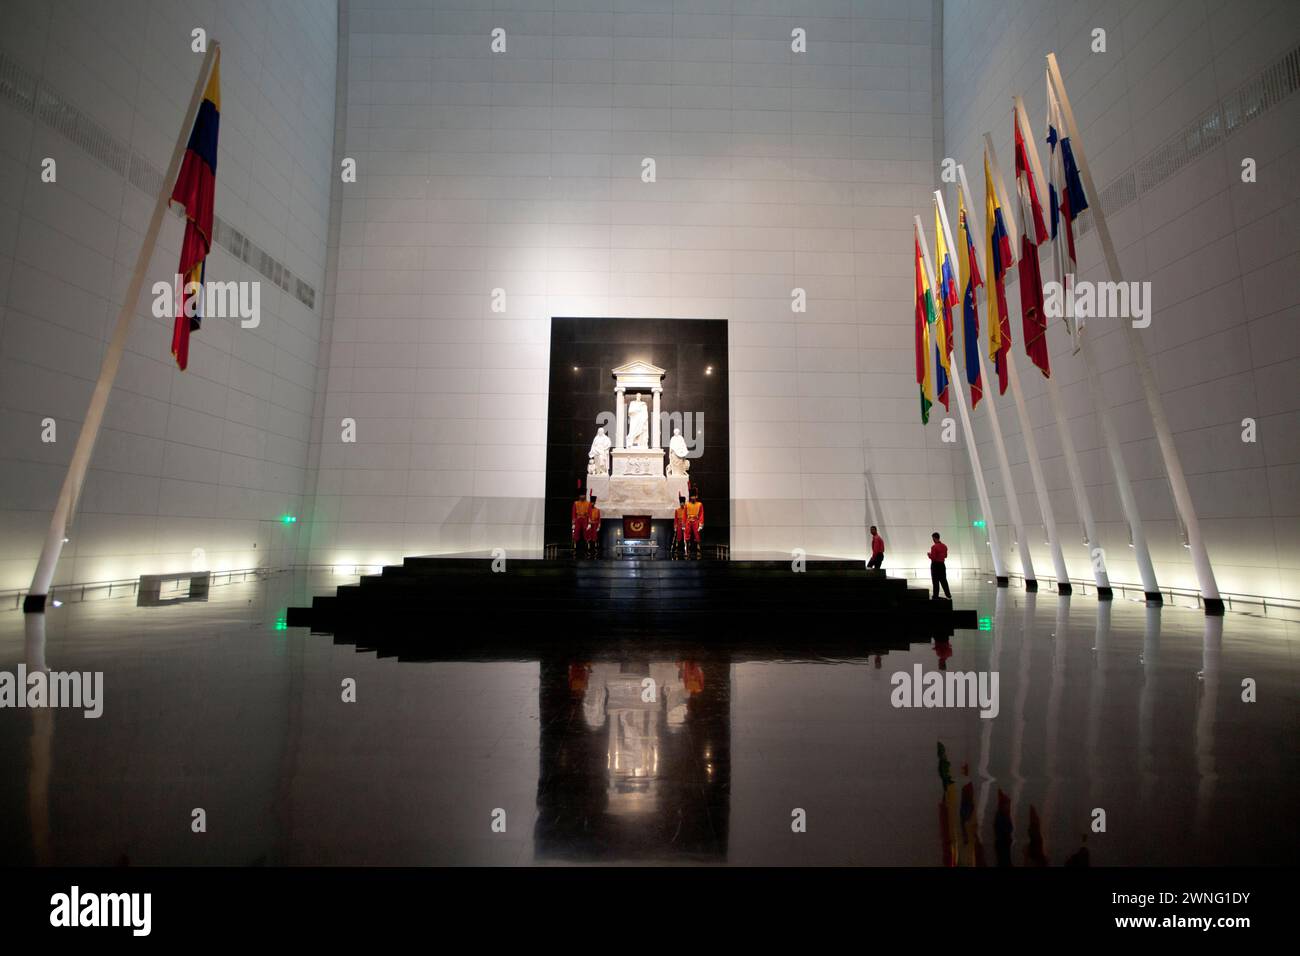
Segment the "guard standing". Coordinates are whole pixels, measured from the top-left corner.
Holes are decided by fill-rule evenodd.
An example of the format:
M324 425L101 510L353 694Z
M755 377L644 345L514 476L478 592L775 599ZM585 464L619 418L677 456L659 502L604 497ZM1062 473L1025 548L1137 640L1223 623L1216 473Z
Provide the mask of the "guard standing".
M582 495L572 505L572 535L575 558L579 555L580 544L585 540L591 507L591 503Z
M684 555L685 547L686 521L686 497L679 494L679 505L674 512L674 519L673 540L671 552L674 556Z
M597 505L597 496L593 493L590 497L590 504L585 533L585 540L587 544L588 556L594 558L598 550L598 534L601 523L601 513Z
M690 500L685 506L685 515L686 533L685 538L687 545L693 539L696 546L695 558L701 558L702 552L700 537L704 523L704 505L699 501L697 492L692 491Z

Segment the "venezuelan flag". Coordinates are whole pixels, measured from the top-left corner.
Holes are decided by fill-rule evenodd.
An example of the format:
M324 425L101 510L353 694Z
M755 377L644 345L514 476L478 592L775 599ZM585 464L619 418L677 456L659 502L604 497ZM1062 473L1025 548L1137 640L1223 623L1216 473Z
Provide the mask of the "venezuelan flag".
M178 271L186 284L204 281L206 258L211 247L220 109L220 53L218 49L170 201L183 207L187 216ZM183 294L176 299L176 314L171 351L181 371L187 368L190 333L200 328L202 295L197 296L195 313L191 318L185 315Z
M962 289L965 361L967 380L970 384L972 409L977 407L982 395L982 380L979 359L979 323L976 290L982 283L964 203L964 191L958 189L958 233L956 241L959 247L956 251L959 269L959 284Z
M919 386L922 424L927 424L932 403L931 367L929 353L929 331L935 319L934 303L924 265L919 240L914 234L915 258L915 299L914 303L916 379Z

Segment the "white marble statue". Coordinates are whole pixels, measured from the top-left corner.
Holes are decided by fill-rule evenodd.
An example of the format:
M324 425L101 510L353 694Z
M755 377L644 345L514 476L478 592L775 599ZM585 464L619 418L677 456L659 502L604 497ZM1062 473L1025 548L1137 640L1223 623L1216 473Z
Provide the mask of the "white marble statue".
M691 463L687 460L688 448L679 428L674 428L674 432L669 444L668 464L666 470L666 476L675 476L686 475Z
M612 444L603 427L599 427L590 448L588 458L588 475L603 476L609 474L609 452Z
M649 414L647 404L641 399L641 394L637 393L627 407L628 432L627 439L627 448L648 448L649 438Z

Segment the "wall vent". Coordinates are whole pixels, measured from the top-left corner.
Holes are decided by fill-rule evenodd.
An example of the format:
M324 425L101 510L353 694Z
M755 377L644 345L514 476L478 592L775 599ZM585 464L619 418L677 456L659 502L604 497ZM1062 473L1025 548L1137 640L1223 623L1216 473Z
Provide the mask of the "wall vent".
M133 186L154 198L162 187L163 173L89 116L14 60L0 53L0 99L23 114L32 116L79 147L93 158L122 177ZM214 217L214 243L254 269L314 311L317 292L313 286L293 274L286 266L219 217Z
M1101 205L1108 216L1118 212L1165 181L1212 148L1224 142L1226 138L1281 103L1300 88L1300 46L1297 46L1171 137L1100 191ZM1094 230L1093 217L1085 216L1078 222L1078 234L1083 235Z

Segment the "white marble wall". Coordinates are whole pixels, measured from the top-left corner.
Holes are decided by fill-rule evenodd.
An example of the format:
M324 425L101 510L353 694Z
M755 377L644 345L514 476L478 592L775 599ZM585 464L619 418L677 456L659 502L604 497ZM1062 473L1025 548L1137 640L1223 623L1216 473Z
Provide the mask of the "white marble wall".
M1300 550L1296 543L1300 470L1300 332L1300 203L1296 172L1300 156L1300 97L1293 94L1110 218L1125 278L1152 282L1155 316L1141 336L1150 354L1221 590L1264 595L1300 596ZM1020 94L1037 129L1045 117L1044 54L1056 50L1099 188L1110 183L1300 42L1300 6L1287 0L1141 0L1137 2L1005 2L1001 0L950 0L944 3L944 152L967 165L978 182L982 132L991 130L1005 171L1011 166L1011 95ZM1117 325L1099 320L1093 324L1097 354L1162 585L1194 588L1197 581L1180 532L1147 410ZM1055 322L1049 333L1052 365L1072 414L1071 425L1115 581L1139 581L1079 360L1071 356L1063 327ZM1048 485L1053 491L1071 574L1086 577L1078 520L1044 385L1036 375L1023 375ZM1026 520L1037 525L1039 513L1010 396L998 401L1014 464L1013 477ZM1095 234L1081 243L1081 279L1103 279ZM1034 563L1050 574L1050 558L1037 527L1030 534ZM993 473L994 512L1006 527L1005 488ZM982 453L992 460L993 448L985 414L977 415ZM1242 157L1258 160L1258 182L1245 185L1240 178ZM1107 30L1107 53L1091 53L1091 30ZM1242 419L1258 422L1258 443L1242 443ZM1009 566L1021 565L1006 533Z
M191 566L193 548L203 548L212 569L288 564L297 529L278 524L281 514L301 512L320 315L219 248L209 258L209 279L262 281L260 328L209 320L192 341L190 369L179 374L170 355L171 320L152 318L147 296L140 304L76 521L55 581L94 581ZM162 170L176 139L201 56L190 51L190 30L200 25L223 43L221 128L215 213L321 292L324 279L337 40L336 4L327 0L291 0L240 4L203 0L102 3L85 0L5 0L0 28L0 51ZM152 206L150 197L41 121L0 100L0 542L0 589L27 585ZM181 218L169 215L150 268L149 283L174 274L182 232ZM57 159L57 183L40 182L43 157ZM41 443L41 419L57 420L57 442Z
M358 162L359 182L344 187L334 337L330 353L312 561L373 564L412 553L541 546L549 316L592 315L725 318L730 321L733 547L736 554L804 548L811 554L865 555L867 524L882 525L894 566L921 566L932 529L968 540L963 452L919 427L912 352L911 218L934 181L934 20L929 0L505 0L488 6L464 0L431 3L349 0L346 153ZM791 53L791 30L806 30L807 54ZM340 441L345 416L357 420L357 443ZM806 289L807 312L791 312L794 287ZM506 53L491 54L490 33L505 30ZM640 179L645 157L657 161L657 183ZM490 308L494 288L506 290L506 312Z

